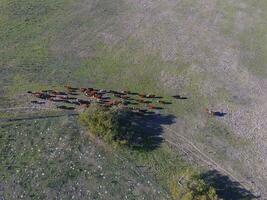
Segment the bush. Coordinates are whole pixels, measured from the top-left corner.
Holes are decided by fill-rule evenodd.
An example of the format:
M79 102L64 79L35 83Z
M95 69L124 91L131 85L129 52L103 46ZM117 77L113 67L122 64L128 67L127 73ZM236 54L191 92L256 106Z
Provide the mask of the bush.
M127 140L129 136L129 132L126 128L128 122L128 127L130 127L130 122L124 121L122 120L124 117L128 112L128 111L123 109L117 108L113 108L109 109L102 107L98 105L91 105L87 110L80 114L80 121L86 125L89 129L90 133L94 134L93 135L101 138L106 142L114 144L128 144Z
M106 108L101 106L97 105L92 105L84 112L80 114L80 118L81 122L85 124L89 128L89 132L94 136L100 137L102 139L106 142L110 143L117 146L120 145L124 145L136 150L145 151L149 151L154 149L158 147L163 139L159 135L160 127L160 123L155 124L154 123L152 127L149 119L145 116L137 114L126 108L122 108L118 107Z
M175 176L171 182L171 191L172 197L173 199L186 200L218 200L215 189L207 184L206 184L204 180L200 178L200 175L191 170L192 171L188 170L185 171L179 175Z

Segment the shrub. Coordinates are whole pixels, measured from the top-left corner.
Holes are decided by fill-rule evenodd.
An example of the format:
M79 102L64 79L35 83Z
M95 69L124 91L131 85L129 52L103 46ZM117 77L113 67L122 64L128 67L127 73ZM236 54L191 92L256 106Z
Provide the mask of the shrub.
M200 178L199 174L191 170L192 171L188 170L185 171L179 175L174 176L174 177L171 182L170 187L171 192L172 196L173 199L186 200L218 200L215 189L207 184L204 180Z
M127 140L129 136L129 131L126 127L130 127L130 122L124 121L123 122L124 115L126 115L128 111L123 109L117 108L113 108L109 109L102 107L98 105L91 105L87 110L80 114L80 121L86 125L91 133L95 136L99 137L105 141L106 142L114 144L127 144L128 142ZM128 122L128 126L127 125Z

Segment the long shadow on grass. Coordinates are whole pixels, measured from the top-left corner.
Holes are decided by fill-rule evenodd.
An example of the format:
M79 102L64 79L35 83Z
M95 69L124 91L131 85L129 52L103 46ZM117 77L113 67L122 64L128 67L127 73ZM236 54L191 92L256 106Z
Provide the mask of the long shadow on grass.
M31 120L38 120L42 119L55 118L66 116L75 116L79 114L75 113L66 113L64 114L57 115L53 115L37 116L26 117L20 118L10 118L0 119L0 122L14 122L18 121Z
M126 134L122 137L127 140L128 144L132 149L139 150L150 151L155 149L159 147L163 141L162 135L163 129L162 125L166 125L174 123L175 116L171 115L156 114L152 114L140 115L132 112L122 113L124 115L120 117L120 121L122 132Z
M241 200L248 199L246 200L252 199L256 199L260 197L256 196L249 191L245 189L237 182L232 181L228 176L223 175L219 172L215 170L211 170L207 172L203 174L202 173L202 178L215 188L216 191L219 198L227 200Z

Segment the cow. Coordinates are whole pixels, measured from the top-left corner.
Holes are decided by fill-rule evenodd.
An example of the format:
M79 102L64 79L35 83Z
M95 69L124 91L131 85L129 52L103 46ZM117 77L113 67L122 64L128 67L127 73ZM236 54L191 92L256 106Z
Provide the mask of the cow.
M58 97L59 99L66 100L70 98L66 95L61 96Z
M80 88L81 93L82 92L84 92L88 89L86 88Z
M171 102L169 102L162 100L158 100L157 103L164 104L171 104Z
M140 102L141 103L146 103L147 104L152 102L144 99L137 99L136 101Z
M101 100L102 99L102 95L96 93L92 95L94 96L93 97L98 100Z
M130 97L126 95L120 95L120 98L125 99L129 99Z
M210 116L214 116L215 114L215 112L211 110L210 110L207 108L205 108L205 112Z
M157 107L155 105L151 104L147 104L147 107L150 109L157 109Z
M31 101L31 103L36 104L45 104L45 102L41 101Z
M58 102L64 102L67 101L56 97L49 97L48 99L49 101Z
M108 92L104 89L100 89L99 92L100 93L102 94Z
M130 94L130 91L122 90L124 91L121 91L122 94Z
M153 94L147 94L146 97L149 98L155 98L157 96Z
M36 97L42 99L49 99L47 98L52 97L46 93L40 92L33 92L30 94L32 94Z
M208 108L205 108L205 112L210 116L214 116L221 117L225 116L227 113L216 111L209 110Z
M138 96L142 98L146 97L146 95L141 93L142 94L138 94Z
M81 99L76 99L76 103L77 102L81 105L85 104L88 105L90 104L90 101L85 100Z
M94 91L93 89L93 91L86 89L84 92L85 95L90 97L98 93L96 92L98 91Z
M67 95L67 93L59 91L52 91L51 93L54 95Z
M176 99L184 100L189 98L178 95L173 95L172 97Z

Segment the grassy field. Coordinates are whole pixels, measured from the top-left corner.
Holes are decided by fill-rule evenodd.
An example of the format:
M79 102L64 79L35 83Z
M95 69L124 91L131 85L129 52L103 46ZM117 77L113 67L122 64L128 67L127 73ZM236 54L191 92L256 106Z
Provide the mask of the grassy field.
M70 199L82 199L86 198L99 199L139 199L143 198L148 199L166 199L168 196L165 190L159 187L156 180L152 176L147 173L143 173L135 169L134 163L127 160L122 153L118 157L116 153L108 152L90 141L80 129L75 118L62 116L57 118L37 119L1 124L1 187L3 190L2 197L8 199L51 199L55 198Z
M205 0L200 2L195 0L167 1L157 1L99 0L95 1L87 0L48 0L44 1L24 0L20 1L10 0L1 0L0 8L0 108L29 105L29 97L24 93L29 90L50 89L61 89L68 84L80 87L90 86L110 89L161 94L173 103L163 112L175 115L178 122L171 126L192 141L202 150L216 152L210 156L235 175L244 178L251 177L256 184L255 189L263 193L266 187L266 180L263 176L266 156L264 152L266 138L263 133L265 129L264 116L266 109L266 84L267 68L266 64L267 42L266 13L267 5L264 0L255 1L215 1ZM11 182L15 179L26 184L16 188L16 195L23 195L25 199L31 195L30 189L41 198L52 190L51 196L66 195L69 199L73 194L67 193L77 179L80 184L86 181L92 198L100 198L95 187L102 185L102 177L87 176L83 170L77 172L59 171L60 167L71 165L71 160L82 168L83 164L75 157L81 138L75 135L80 128L75 119L55 118L21 122L1 123L1 157L4 163L3 170L6 196L15 199L10 189L18 185ZM118 187L120 191L115 194L112 188L108 189L108 197L103 193L101 198L109 197L120 198L128 188L127 176L135 182L145 182L151 178L152 186L136 192L129 191L129 198L135 199L135 193L147 199L156 198L163 199L168 197L164 183L155 181L154 176L146 174L139 180L131 169L140 156L123 168ZM37 147L55 151L55 145L63 145L58 140L63 132L68 133L63 137L68 141L66 145L77 150L72 153L62 149L65 154L60 162L54 163L46 157L49 153L38 153ZM166 152L174 157L180 154L164 145L149 156L156 157L156 164L165 163L168 167L176 165L182 168L185 162L163 160ZM41 166L43 170L33 181L40 182L39 187L33 182L23 180L30 172L19 172L14 176L15 169L7 166L16 161L20 169L25 165L36 170ZM202 111L206 107L228 112L224 119L209 119ZM117 159L112 155L107 162L101 161L106 167L113 166L112 173L117 173L119 165L124 162ZM102 150L87 140L83 145L96 156ZM179 93L189 98L184 101L176 101L169 96ZM17 152L11 152L12 156L3 158L8 150L7 140ZM1 112L0 118L19 117L16 113ZM17 156L24 151L19 144L21 140L25 148L27 158ZM70 183L66 182L69 174L75 178ZM43 140L39 137L42 131L46 133ZM154 186L162 196L154 194ZM86 169L91 173L96 169L94 167ZM140 160L147 165L153 161ZM53 182L54 175L58 177L57 182ZM54 187L61 184L63 185L62 189ZM47 174L43 180L41 173ZM73 193L79 195L77 188ZM124 155L128 160L130 155ZM164 165L160 170L165 171ZM33 151L26 149L33 147Z

